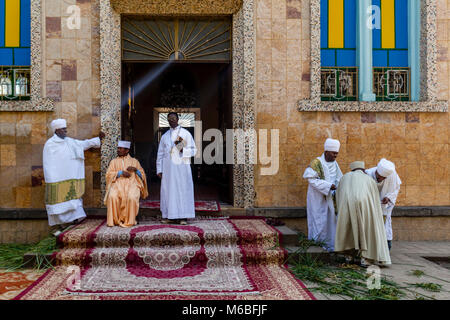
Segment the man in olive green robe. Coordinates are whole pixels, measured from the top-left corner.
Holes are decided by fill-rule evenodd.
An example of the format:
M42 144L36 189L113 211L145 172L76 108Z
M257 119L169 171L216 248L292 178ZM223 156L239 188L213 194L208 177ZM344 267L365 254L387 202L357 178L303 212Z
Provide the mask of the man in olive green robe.
M379 193L377 186L373 179L364 172L364 162L358 161L349 165L352 171L343 175L336 192L336 196L338 211L338 218L335 242L335 252L342 252L346 253L353 252L361 256L362 264L371 264L390 265L391 261L388 248Z

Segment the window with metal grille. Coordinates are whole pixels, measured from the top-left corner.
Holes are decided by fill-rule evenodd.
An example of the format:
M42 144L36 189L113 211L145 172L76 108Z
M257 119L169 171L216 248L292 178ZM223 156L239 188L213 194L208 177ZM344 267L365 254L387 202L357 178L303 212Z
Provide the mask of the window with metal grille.
M410 72L409 68L373 68L373 78L374 92L376 95L376 101L410 101L410 90L409 86L410 80Z
M321 97L322 101L356 101L358 96L358 75L357 68L321 68Z
M0 100L30 100L30 67L10 67L0 66Z

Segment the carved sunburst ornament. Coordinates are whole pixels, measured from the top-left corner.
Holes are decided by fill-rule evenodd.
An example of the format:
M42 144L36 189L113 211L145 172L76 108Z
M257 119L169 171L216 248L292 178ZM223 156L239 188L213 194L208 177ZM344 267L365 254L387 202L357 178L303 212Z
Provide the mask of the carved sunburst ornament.
M195 19L148 19L125 17L122 26L122 56L124 61L138 61L147 60L156 61L179 60L199 61L203 60L224 61L231 61L231 19L227 18Z

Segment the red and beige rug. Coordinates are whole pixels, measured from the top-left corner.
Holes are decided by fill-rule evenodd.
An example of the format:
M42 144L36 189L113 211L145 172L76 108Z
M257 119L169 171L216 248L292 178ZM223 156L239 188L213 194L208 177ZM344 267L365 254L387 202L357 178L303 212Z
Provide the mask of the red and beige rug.
M21 269L23 270L11 271L0 271L0 300L10 300L17 296L21 292L35 282L43 273L42 271L38 271L30 269Z
M215 212L219 212L220 210L220 206L218 202L216 201L195 201L195 211ZM140 207L142 208L146 208L159 209L160 207L160 201L158 200L141 200L140 203Z
M106 227L106 221L98 219L87 219L79 225L58 237L63 247L55 256L56 267L48 271L32 285L16 297L16 299L168 299L197 299L222 300L226 299L263 300L310 300L315 298L283 265L285 258L285 251L279 246L280 236L276 229L266 224L263 219L233 218L199 218L189 221L188 225L165 225L155 219L144 221L132 228Z

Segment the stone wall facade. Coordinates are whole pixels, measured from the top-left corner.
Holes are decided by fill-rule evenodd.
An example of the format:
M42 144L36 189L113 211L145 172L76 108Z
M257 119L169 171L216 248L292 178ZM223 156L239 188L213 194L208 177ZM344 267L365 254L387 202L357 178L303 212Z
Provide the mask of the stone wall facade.
M343 171L348 171L349 162L359 159L365 160L367 167L376 165L380 158L385 157L393 161L403 182L397 202L397 206L450 206L449 112L306 112L298 110L298 102L311 97L311 1L317 0L243 0L244 12L237 13L238 21L245 21L246 29L235 35L234 43L242 43L245 48L243 59L255 65L253 74L249 64L242 66L245 82L235 90L247 90L245 106L254 105L253 109L237 112L249 114L255 129L280 129L280 166L278 174L271 176L261 176L258 164L251 173L247 167L243 171L255 192L253 204L250 189L240 185L236 192L247 193L238 206L275 207L305 207L307 184L302 177L303 171L312 159L322 154L324 141L329 135L342 141L338 160ZM101 126L101 52L100 5L109 2L102 0L42 0L41 13L41 31L42 89L44 97L53 100L54 111L0 111L0 208L44 208L44 187L42 165L42 149L45 142L52 134L48 126L51 120L60 117L67 119L69 135L79 139L90 138L98 134ZM450 92L449 84L450 2L446 0L436 0L437 13L436 33L437 101L448 101ZM100 207L102 202L102 155L100 150L86 152L86 191L83 199L85 207ZM76 4L81 10L81 27L78 31L67 28L68 13L66 8ZM249 37L244 42L240 37Z

